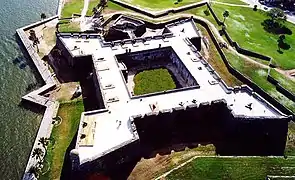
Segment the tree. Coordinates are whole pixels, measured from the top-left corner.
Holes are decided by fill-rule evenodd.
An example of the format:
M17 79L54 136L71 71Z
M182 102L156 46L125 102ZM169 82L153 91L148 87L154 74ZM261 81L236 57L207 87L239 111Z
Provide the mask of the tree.
M46 18L46 14L45 13L41 13L41 20L47 19Z
M39 168L35 166L31 166L28 171L28 173L32 175L36 178L40 177L39 176L40 170ZM30 177L27 178L30 179Z
M224 19L223 22L223 24L228 16L229 18L229 11L225 10L227 11L224 11L223 15Z
M254 4L253 10L256 11L257 11L257 7L259 6L255 5Z
M44 21L42 20L46 19L46 14L45 13L41 13L41 20ZM46 27L45 23L44 22L44 27Z
M93 7L92 11L95 15L96 14L98 10L97 11L97 7Z
M286 16L283 10L282 10L278 8L273 8L269 11L268 11L267 15L272 18L270 19L274 22L278 20L282 20L284 21L286 20Z
M41 158L44 154L44 153L41 148L36 148L33 150L32 157L35 158L37 159L35 160L41 160Z
M42 136L39 140L39 142L43 147L46 151L46 148L49 143L49 138L43 137Z
M99 5L103 7L105 7L107 4L107 0L100 0L100 1Z

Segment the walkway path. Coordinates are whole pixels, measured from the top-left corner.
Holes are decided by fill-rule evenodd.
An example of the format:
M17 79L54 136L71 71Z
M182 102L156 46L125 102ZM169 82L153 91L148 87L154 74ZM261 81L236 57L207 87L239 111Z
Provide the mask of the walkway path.
M88 10L89 2L89 0L84 0L84 7L82 11L81 12L81 20L84 19Z
M81 16L79 20L80 20L80 28L82 31L86 28L84 28L87 22L87 18L85 17L88 10L89 2L89 0L84 0L84 6L82 11L81 12Z

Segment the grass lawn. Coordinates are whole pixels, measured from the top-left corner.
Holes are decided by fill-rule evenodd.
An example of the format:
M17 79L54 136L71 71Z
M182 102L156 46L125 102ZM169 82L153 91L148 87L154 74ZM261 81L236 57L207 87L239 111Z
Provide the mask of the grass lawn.
M295 159L287 158L289 159L279 158L265 158L261 157L253 158L220 158L202 157L194 160L182 167L174 171L165 178L168 180L173 180L186 179L195 180L199 179L214 180L222 179L243 180L261 180L265 179L266 175L295 175L295 169L284 169L281 167L295 167Z
M62 8L61 16L62 18L71 17L73 13L81 14L81 12L84 6L84 0L68 0L64 5L63 10Z
M282 86L294 94L295 94L295 81L294 81L290 79L289 79L280 73L275 70L276 69L271 69L270 74L273 78L277 80Z
M215 1L225 3L233 4L244 5L248 5L248 4L242 1L238 0L214 0L213 3Z
M48 147L48 152L46 157L46 161L50 163L50 170L45 174L40 177L41 180L54 179L60 179L62 169L66 151L75 135L79 125L81 113L84 111L83 101L73 101L75 102L63 103L61 104L57 115L62 117L62 123L58 126L53 128L51 136L52 139Z
M176 86L168 70L166 69L161 69L163 68L160 69L146 70L135 75L134 80L135 85L134 90L134 94L136 95L140 95L157 92L167 90L171 90L176 88Z
M75 22L67 21L67 23L64 19L64 23L58 25L59 32L78 32L82 30L80 30L80 26L79 22Z
M98 0L89 0L88 10L87 11L86 15L88 16L92 16L93 14L92 10L94 10L92 9L98 5L100 1Z
M133 11L131 10L130 10L121 6L118 5L110 1L108 1L107 5L104 9L103 11L104 15L106 13L112 13L118 11Z
M277 91L275 86L272 84L267 80L268 70L260 67L254 64L244 60L241 57L237 56L230 55L230 53L226 53L226 55L228 59L232 66L243 74L248 77L260 87L264 90L270 95L281 103L295 113L295 103L282 94Z
M219 4L214 4L212 7L217 15L222 21L222 14L225 10L229 10L230 16L227 18L226 23L227 29L231 37L241 45L241 47L269 56L273 58L273 63L279 67L283 69L295 69L295 52L294 54L295 46L295 25L285 21L284 25L286 26L293 32L292 35L286 35L286 40L284 41L292 47L288 50L282 50L282 54L278 52L278 44L277 42L279 35L274 34L266 32L261 24L264 20L268 18L265 12L260 10L256 11L253 11L252 8L237 7L233 7Z
M295 124L292 120L290 123L289 121L288 130L288 134L285 150L285 155L290 156L295 156Z
M131 4L138 6L142 8L149 9L157 10L161 10L169 8L173 8L182 6L187 5L193 3L200 2L203 0L183 0L177 4L173 4L178 1L176 0L122 0L124 1Z
M128 179L133 180L141 180L154 179L157 177L179 165L195 156L214 156L215 154L215 149L214 145L210 144L204 146L200 146L191 149L187 148L183 151L175 152L171 152L173 153L163 155L157 154L155 157L146 159L142 158L136 165L129 176Z

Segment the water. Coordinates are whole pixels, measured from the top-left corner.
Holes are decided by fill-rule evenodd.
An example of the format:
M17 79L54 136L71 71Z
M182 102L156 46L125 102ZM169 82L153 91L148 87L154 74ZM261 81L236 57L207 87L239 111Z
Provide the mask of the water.
M47 17L54 15L56 12L58 4L58 0L0 0L0 178L1 180L12 179L12 180L21 179L34 139L38 129L42 114L39 114L20 106L21 97L27 93L30 86L30 84L37 84L37 79L29 66L25 66L28 62L23 56L15 39L15 30L19 27L32 23L40 19L40 14L43 12L47 14Z

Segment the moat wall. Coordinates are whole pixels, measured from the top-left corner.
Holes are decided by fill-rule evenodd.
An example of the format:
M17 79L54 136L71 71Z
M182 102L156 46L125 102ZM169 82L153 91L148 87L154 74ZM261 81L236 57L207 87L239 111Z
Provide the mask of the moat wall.
M234 115L224 100L215 100L217 101L201 103L200 105L192 104L186 107L179 107L142 115L133 116L132 118L137 130L139 140L134 140L131 142L126 142L112 149L103 155L81 165L76 164L75 173L82 174L101 171L106 173L111 172L115 169L127 166L131 163L136 164L142 157L147 158L153 158L157 153L162 154L170 154L171 150L182 151L186 147L195 147L199 144L213 144L216 148L216 154L220 155L235 156L271 156L269 155L282 156L284 152L288 126L288 118L278 118L258 117L254 118ZM75 162L80 163L78 156L73 156L77 158Z
M248 155L260 155L264 156L269 155L283 155L288 127L288 120L277 118L251 118L244 116L234 116L229 109L224 101L214 101L211 103L201 103L199 106L195 105L191 105L186 108L181 107L163 111L153 114L153 113L140 116L134 117L134 122L136 126L139 136L143 155L148 155L149 152L153 151L177 144L214 144L216 148L216 153L220 155Z

